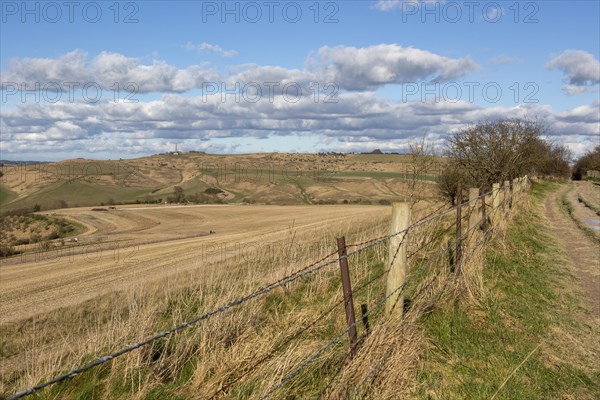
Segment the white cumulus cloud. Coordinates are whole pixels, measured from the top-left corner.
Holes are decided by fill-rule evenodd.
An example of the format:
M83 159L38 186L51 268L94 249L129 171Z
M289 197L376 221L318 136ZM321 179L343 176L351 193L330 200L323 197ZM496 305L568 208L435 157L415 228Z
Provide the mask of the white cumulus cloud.
M337 82L340 86L349 90L366 90L375 88L388 84L408 82L430 79L436 82L453 80L463 76L470 72L477 70L479 66L469 58L448 58L428 51L410 47L403 47L396 44L382 44L363 48L350 47L344 46L330 47L326 46L319 49L316 55L307 62L310 70L318 71L330 81Z
M204 42L200 44L194 44L191 42L187 42L183 47L189 51L195 51L199 53L213 53L226 58L238 56L238 52L235 50L227 50L217 45L215 45Z
M584 92L600 83L600 62L591 53L580 50L566 50L555 56L545 64L547 69L556 69L562 71L568 83L562 87L568 94L576 94Z

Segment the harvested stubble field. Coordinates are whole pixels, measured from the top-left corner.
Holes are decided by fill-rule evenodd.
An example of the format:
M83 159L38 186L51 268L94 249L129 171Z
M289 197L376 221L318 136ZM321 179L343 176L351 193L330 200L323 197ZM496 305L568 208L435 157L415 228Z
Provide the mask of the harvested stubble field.
M92 211L88 208L61 210L60 215L77 220L92 229L81 237L77 245L60 247L13 257L2 261L0 288L3 300L0 306L0 322L4 323L29 317L61 307L75 305L103 293L159 279L179 273L201 268L232 257L240 259L258 258L268 245L293 246L294 250L307 243L297 243L293 235L332 230L328 240L332 240L336 231L342 232L350 221L361 220L365 222L385 217L390 207L376 206L215 206L180 206L124 207L106 212Z
M173 326L287 275L335 250L335 237L345 234L349 243L380 236L388 230L390 206L215 206L129 206L100 212L85 208L60 210L57 214L77 221L89 228L76 245L4 259L0 269L2 343L0 347L0 393L11 393L99 356ZM248 363L270 352L296 330L323 310L341 300L337 267L314 275L310 284L290 287L160 343L161 350L151 346L114 362L114 367L103 367L50 392L50 396L69 397L87 393L93 398L144 398L162 387L166 378L187 399L190 393L203 393L202 398L234 378L240 382L217 397L253 398L276 380L289 363L303 358L334 332L345 326L341 307L316 327L307 339L300 340L308 347L288 349L246 378ZM373 259L384 261L385 247L381 246L353 265L353 278L359 284L383 268L383 264L373 266ZM367 303L381 294L374 285L356 298ZM338 346L338 356L329 361L339 366L346 352ZM433 205L423 202L419 208L424 212ZM196 360L198 354L208 358L200 365ZM318 384L313 390L324 389Z
M286 276L335 250L335 238L345 234L348 244L388 234L391 201L407 199L409 159L402 155L295 155L287 154L222 156L187 154L178 156L162 155L123 161L94 161L81 159L38 165L4 167L0 202L5 210L41 205L42 214L71 221L82 230L75 238L14 247L22 254L0 260L0 393L10 394L178 324ZM50 398L152 398L169 383L168 395L189 398L193 392L203 398L223 386L218 397L254 398L280 378L283 371L344 328L343 311L340 307L339 272L335 268L317 273L305 284L287 286L188 332L181 333L148 347L45 393ZM382 244L353 265L353 279L357 284L383 269L384 252ZM208 200L225 204L206 205L163 204L178 186L188 195L219 192ZM277 347L316 315L335 305L338 309L312 328L309 336L288 347ZM430 177L417 177L418 189L423 199L432 199L435 189ZM376 283L357 295L357 300L369 302L383 293ZM272 352L271 359L251 374L248 363ZM339 347L331 361L339 368L347 351ZM416 209L424 213L435 205L425 200ZM124 205L120 202L161 203L150 205ZM321 391L323 382L306 386ZM198 359L210 360L198 366ZM284 392L294 393L294 386Z

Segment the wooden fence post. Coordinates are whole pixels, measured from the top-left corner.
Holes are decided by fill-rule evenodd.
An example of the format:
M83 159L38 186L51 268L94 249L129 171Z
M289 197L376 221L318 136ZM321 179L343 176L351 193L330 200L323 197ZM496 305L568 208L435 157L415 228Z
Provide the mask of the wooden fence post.
M513 207L514 195L514 181L512 177L511 177L509 181L509 209L512 209Z
M487 208L485 190L485 186L480 187L481 204L481 208L482 226L482 230L485 234L487 230Z
M493 224L495 227L498 223L499 217L500 193L500 184L498 183L493 183L492 188L492 216Z
M456 221L456 238L455 245L456 243L455 257L455 265L454 269L456 273L460 273L460 266L462 255L462 192L462 187L460 183L458 183L456 199L457 204Z
M361 317L364 328L367 335L370 333L370 327L368 319L368 313L367 304L361 304Z
M481 219L477 200L479 196L479 188L469 188L469 208L470 212L469 219L469 229L467 239L467 254L469 254L477 240L477 231L476 226L480 224Z
M337 238L337 243L342 283L346 319L349 329L348 333L349 337L351 354L353 355L356 349L357 339L357 335L351 285L348 263L347 253L345 241L345 237Z
M504 199L503 208L505 215L508 214L509 210L510 197L509 186L510 188L510 183L507 179L504 183L503 189L504 195Z
M518 198L520 198L522 197L522 193L524 189L524 177L519 177L518 192Z
M404 283L406 274L407 260L406 262L407 254L407 232L396 234L405 230L409 227L410 219L410 204L401 202L394 202L392 206L392 216L390 234L395 235L390 239L388 261L389 269L386 286L386 296L390 296L386 303L386 313L390 315L395 306L396 312L401 318L403 311L404 303L404 297L402 289L398 290Z

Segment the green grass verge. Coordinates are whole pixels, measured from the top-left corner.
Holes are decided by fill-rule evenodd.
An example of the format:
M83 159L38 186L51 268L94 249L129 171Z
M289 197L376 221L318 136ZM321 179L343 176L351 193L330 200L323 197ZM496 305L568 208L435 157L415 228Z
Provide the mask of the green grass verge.
M2 186L0 186L0 205L3 205L9 203L19 196L18 195L18 194Z
M600 399L600 369L592 351L579 351L572 341L573 336L583 341L591 329L582 315L579 296L572 290L574 279L565 268L560 251L542 222L543 216L539 206L548 191L558 188L558 183L535 183L531 200L534 205L519 211L507 231L505 247L494 243L486 252L484 278L488 293L478 306L468 310L462 305L449 305L428 316L424 321L425 331L432 345L425 353L419 379L419 385L414 397L421 399L492 399L546 399ZM564 336L549 332L567 332Z

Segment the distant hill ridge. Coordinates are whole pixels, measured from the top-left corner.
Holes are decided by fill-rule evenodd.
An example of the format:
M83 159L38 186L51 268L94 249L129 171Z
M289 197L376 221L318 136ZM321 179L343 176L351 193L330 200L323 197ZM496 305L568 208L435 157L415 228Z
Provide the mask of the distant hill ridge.
M283 204L375 203L402 200L410 159L409 155L380 153L362 154L323 153L316 154L272 153L221 155L190 152L175 154L171 153L131 159L109 160L89 160L80 158L55 162L5 161L1 168L3 175L0 179L0 203L3 209L30 207L37 204L46 209L68 206L93 206L111 203L154 203L167 201L177 187L183 188L185 197L205 193L208 188L219 188L219 198L207 198L208 202ZM439 170L431 170L429 180L433 180Z

